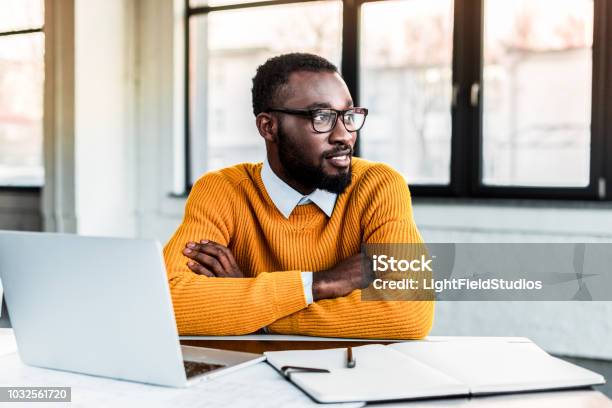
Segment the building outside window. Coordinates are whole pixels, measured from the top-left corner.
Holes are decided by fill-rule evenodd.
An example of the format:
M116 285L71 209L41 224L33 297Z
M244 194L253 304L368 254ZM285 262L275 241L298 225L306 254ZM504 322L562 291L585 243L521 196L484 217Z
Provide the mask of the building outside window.
M3 0L0 4L0 81L0 187L39 187L43 185L44 179L42 144L43 92L44 70L44 42L43 25L44 13L42 0Z

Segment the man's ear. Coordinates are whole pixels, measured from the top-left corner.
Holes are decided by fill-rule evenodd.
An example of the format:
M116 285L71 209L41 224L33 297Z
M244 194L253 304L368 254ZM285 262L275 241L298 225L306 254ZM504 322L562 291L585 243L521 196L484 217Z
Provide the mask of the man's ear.
M260 134L266 141L274 143L276 142L276 139L278 123L276 119L269 113L262 112L256 116L256 123L258 130Z

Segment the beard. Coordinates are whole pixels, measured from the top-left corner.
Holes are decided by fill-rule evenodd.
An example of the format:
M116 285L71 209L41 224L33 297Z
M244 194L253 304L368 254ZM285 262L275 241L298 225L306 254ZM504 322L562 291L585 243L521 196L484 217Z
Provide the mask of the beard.
M347 171L336 175L329 175L324 172L323 167L323 161L318 167L305 162L303 157L295 146L290 143L287 135L280 126L278 130L278 139L279 159L288 175L297 182L307 188L312 189L321 189L332 193L341 194L351 182L352 178L352 165L349 166ZM351 146L344 146L338 147L337 151L345 150Z

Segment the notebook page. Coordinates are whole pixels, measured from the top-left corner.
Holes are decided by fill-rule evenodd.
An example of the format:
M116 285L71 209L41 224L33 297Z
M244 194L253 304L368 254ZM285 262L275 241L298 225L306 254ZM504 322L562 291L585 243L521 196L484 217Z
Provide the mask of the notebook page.
M466 385L432 368L382 345L377 344L354 347L352 351L357 363L355 368L346 368L346 348L320 350L307 350L268 352L264 353L269 363L279 370L286 365L329 369L331 373L291 373L291 381L319 402L374 401L417 398L439 396L466 395L469 390Z
M491 342L481 340L472 342L409 342L393 344L388 346L435 368L468 385L474 394L537 390L586 386L605 382L602 376L598 374L551 356L532 342Z

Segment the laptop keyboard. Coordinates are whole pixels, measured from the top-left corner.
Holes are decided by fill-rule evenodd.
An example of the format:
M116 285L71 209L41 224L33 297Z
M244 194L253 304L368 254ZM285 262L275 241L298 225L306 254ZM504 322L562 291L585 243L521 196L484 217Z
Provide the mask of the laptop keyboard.
M211 371L215 370L219 368L225 367L225 365L219 364L215 364L202 362L190 361L183 361L186 375L187 378L190 378Z

